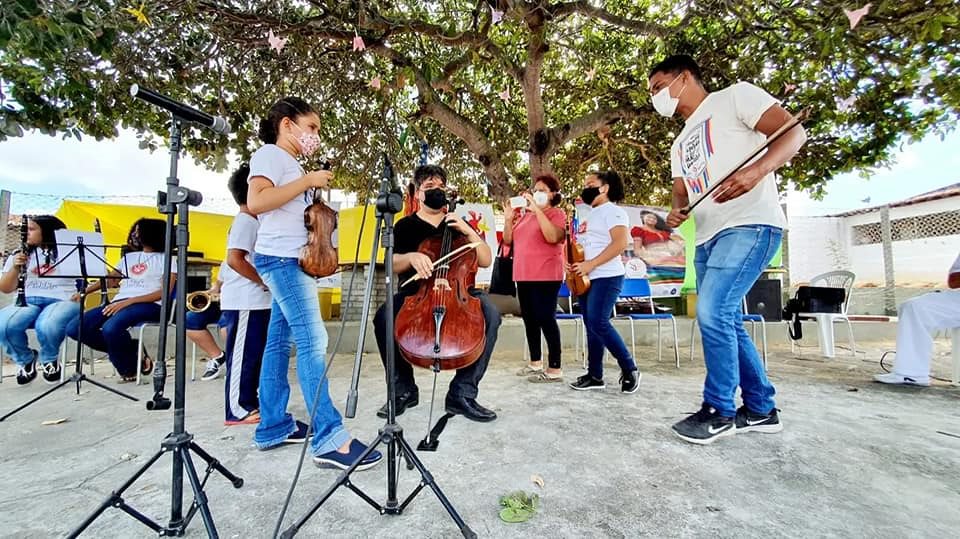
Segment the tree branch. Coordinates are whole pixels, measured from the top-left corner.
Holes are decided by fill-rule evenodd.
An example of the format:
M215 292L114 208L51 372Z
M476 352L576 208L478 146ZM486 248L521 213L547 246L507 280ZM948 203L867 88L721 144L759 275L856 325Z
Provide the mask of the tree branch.
M596 18L613 25L621 28L635 31L642 34L664 37L670 34L670 29L660 24L630 19L611 13L605 9L593 6L588 0L577 0L577 1L555 4L547 8L548 13L554 17L559 18L576 13L580 14L588 18Z
M597 110L584 115L555 130L555 138L557 146L562 146L568 142L594 131L605 125L611 125L617 121L636 118L641 114L641 110L631 105L622 105L617 107Z

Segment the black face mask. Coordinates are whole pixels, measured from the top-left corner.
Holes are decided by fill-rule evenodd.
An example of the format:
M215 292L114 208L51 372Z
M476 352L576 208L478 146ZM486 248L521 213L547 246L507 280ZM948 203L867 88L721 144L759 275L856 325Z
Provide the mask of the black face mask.
M445 190L438 188L434 188L424 192L424 204L428 207L434 210L440 210L448 205L448 199Z
M600 194L600 187L587 187L582 190L580 196L584 203L588 205L592 205L595 200Z

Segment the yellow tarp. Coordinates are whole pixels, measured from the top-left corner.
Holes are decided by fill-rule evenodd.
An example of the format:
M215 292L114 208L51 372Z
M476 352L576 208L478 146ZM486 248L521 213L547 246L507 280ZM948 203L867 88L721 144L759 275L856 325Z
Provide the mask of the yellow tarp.
M92 231L95 219L99 217L105 245L125 245L131 224L142 217L166 219L153 207L99 203L64 200L56 214L70 229ZM372 204L368 209L366 219L362 220L363 206L340 210L338 225L338 246L340 263L352 263L362 225L363 232L359 255L359 262L368 264L374 236L376 220L375 208ZM228 230L233 218L227 215L190 211L190 251L203 253L203 258L219 263L225 255ZM115 263L119 257L118 249L110 249L108 253L108 262ZM382 264L384 252L381 244L376 261ZM402 212L397 214L396 219L402 218Z
M338 229L338 256L341 264L353 263L355 253L359 263L369 263L375 234L376 220L376 208L372 203L368 208L366 218L363 219L364 206L345 209L339 211ZM377 255L377 263L383 263L384 251L381 241ZM404 216L404 212L402 211L395 216L395 222ZM357 239L361 239L359 254L357 250ZM362 227L362 239L360 237Z
M143 217L165 219L165 215L160 214L155 207L112 204L64 200L56 215L72 230L94 231L95 219L99 218L105 245L125 245L130 228L135 221ZM189 232L190 236L189 251L202 253L203 258L218 264L224 259L228 230L233 218L232 216L190 210ZM108 249L107 254L108 262L115 264L119 258L119 249Z

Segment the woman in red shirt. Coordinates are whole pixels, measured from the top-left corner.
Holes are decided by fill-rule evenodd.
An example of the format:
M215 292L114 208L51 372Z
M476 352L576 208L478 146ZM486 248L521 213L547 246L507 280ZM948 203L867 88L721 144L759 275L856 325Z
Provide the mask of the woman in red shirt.
M513 274L530 352L530 363L519 371L517 375L530 375L527 380L537 383L562 381L560 332L555 317L558 293L563 279L563 251L564 229L566 216L564 211L557 207L561 200L559 180L551 174L536 177L532 190L523 194L527 201L527 207L517 210L506 205L503 238L504 245L512 245L514 250ZM548 367L544 370L541 353L541 331L546 340L548 351Z

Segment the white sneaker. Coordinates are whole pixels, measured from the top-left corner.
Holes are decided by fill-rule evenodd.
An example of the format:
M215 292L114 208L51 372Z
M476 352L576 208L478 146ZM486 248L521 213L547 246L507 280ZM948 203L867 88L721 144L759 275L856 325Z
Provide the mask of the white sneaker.
M928 376L920 377L909 377L893 372L887 373L874 375L874 381L887 384L901 385L930 386L930 380Z

